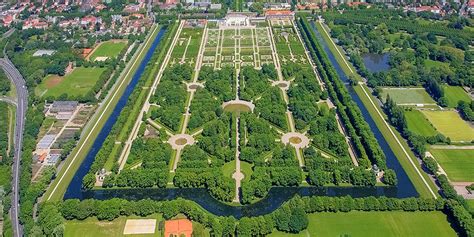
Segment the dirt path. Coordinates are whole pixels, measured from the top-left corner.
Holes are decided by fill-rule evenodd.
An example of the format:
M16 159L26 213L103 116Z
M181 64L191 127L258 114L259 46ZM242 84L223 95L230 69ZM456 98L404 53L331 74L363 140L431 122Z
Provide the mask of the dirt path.
M236 165L235 172L232 176L235 180L236 184L235 191L235 197L233 201L233 202L240 203L240 193L239 191L241 187L241 181L243 180L244 176L244 175L241 171L240 156L239 143L240 139L239 128L239 123L240 119L237 115L236 124L236 148L235 159Z

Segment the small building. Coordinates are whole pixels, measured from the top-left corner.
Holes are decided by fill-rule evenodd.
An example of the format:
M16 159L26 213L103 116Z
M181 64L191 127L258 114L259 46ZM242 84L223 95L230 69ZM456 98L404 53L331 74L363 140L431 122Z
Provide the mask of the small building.
M55 50L38 50L34 53L33 54L34 58L35 57L47 56L51 56L57 51Z
M49 149L53 142L54 142L56 135L57 134L48 134L44 136L43 136L40 140L37 145L37 149Z
M187 237L191 237L193 231L192 227L192 223L190 220L186 219L179 219L177 220L173 220L165 221L164 234L164 236L168 237L171 236L176 236L180 237L182 236Z
M266 11L265 12L265 17L268 19L275 19L275 18L279 19L284 18L288 18L292 20L294 19L295 12L288 10L268 10Z
M78 105L78 102L76 101L54 101L51 106L49 111L52 113L69 112L74 112L76 109Z

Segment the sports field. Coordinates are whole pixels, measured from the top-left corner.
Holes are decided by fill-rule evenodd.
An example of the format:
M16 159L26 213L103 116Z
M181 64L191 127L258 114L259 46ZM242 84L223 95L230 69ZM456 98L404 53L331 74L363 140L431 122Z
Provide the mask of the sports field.
M404 105L428 104L437 104L426 91L424 88L382 88L382 96L384 103L388 94L397 104Z
M415 236L420 237L424 236L428 237L435 236L439 237L448 236L456 236L455 232L450 226L445 215L439 212L364 212L353 211L348 213L319 213L309 214L309 224L308 229L296 235L282 232L275 232L270 235L274 237L287 236L299 236L303 237L310 236L320 236L335 237L344 236L359 237L382 236L386 237L391 236Z
M91 67L87 68L83 67L77 67L69 74L63 77L55 75L50 75L44 78L42 82L38 86L35 92L38 96L45 97L58 97L66 92L69 97L82 96L87 94L97 82L101 74L104 72L105 68Z
M84 220L69 220L65 221L65 227L64 236L71 237L82 237L113 236L131 236L129 235L124 235L123 233L125 225L127 219L156 219L158 223L162 220L162 216L157 214L147 217L120 217L112 221L98 221L97 218L88 218ZM156 224L155 234L141 234L133 235L134 237L149 236L162 236L158 228L158 224Z
M460 116L457 112L453 111L439 111L423 110L422 112L438 131L447 137L448 137L453 141L460 141L469 142L474 140L474 130L469 124L462 120Z
M433 126L419 110L412 109L414 110L409 110L405 111L405 115L407 122L409 131L410 131L418 135L427 136L433 136L437 134L437 132Z
M452 86L444 85L443 87L445 95L445 98L446 96L448 102L448 106L453 108L457 106L459 101L461 100L463 101L470 102L471 100L470 96L466 93L462 87L458 86Z
M96 48L90 57L90 60L94 61L95 59L99 57L116 58L123 49L127 46L127 42L125 41L110 40L102 43Z
M441 166L448 175L450 180L456 182L469 182L474 181L474 150L462 149L431 149L430 151L436 160Z

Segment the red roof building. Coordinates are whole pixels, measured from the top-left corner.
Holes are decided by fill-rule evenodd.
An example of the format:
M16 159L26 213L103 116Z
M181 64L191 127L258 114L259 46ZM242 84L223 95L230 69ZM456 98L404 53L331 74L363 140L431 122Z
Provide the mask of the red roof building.
M164 236L168 237L171 236L182 237L180 236L191 237L192 235L193 230L192 227L192 222L186 219L180 219L176 220L173 220L165 221Z

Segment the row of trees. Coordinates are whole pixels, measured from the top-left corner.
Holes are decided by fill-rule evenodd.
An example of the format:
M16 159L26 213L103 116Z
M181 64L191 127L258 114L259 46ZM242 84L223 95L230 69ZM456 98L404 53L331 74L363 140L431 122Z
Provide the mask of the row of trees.
M335 105L348 134L352 139L353 144L359 158L359 164L363 167L370 167L369 159L373 164L377 164L381 169L385 169L386 165L385 156L375 138L368 125L364 119L360 110L352 100L345 86L342 82L317 39L308 22L305 18L298 19L298 26L303 32L302 36L305 41L311 56L316 65L320 69L319 73L322 79L327 86L328 93Z
M149 85L155 77L152 72L153 70L153 66L156 62L160 62L163 58L165 50L161 50L171 43L169 39L163 44L158 45L154 53L140 78L146 78L137 82L136 88L129 97L127 103L120 113L115 123L112 127L107 137L103 142L101 147L96 156L88 172L83 179L83 188L93 188L92 182L95 178L95 174L103 168L108 159L112 159L116 162L121 152L112 152L115 146L115 142L118 141L122 142L118 149L121 150L125 141L121 141L128 136L120 136L121 133L128 134L131 132L132 126L125 127L125 125L130 118L136 118L141 110L133 108L140 107L145 103L146 96L141 96L149 91L140 89L145 85ZM167 35L172 34L176 29L176 27L172 27L163 37L167 38ZM117 166L115 164L113 171L118 172ZM115 158L110 156L115 153Z
M170 128L174 131L178 131L181 123L182 114L185 112L185 106L187 95L184 82L191 80L192 68L187 64L179 64L165 70L161 79L160 80L160 84L152 98L151 97L150 102L159 105L159 108L152 110L150 118L154 119L158 119L161 123Z
M148 216L154 213L161 213L165 219L169 219L181 213L185 214L192 221L198 222L211 229L213 236L231 236L236 234L240 236L261 235L270 234L274 229L291 233L297 233L307 228L308 224L307 214L317 212L348 212L353 210L364 211L429 211L444 210L449 214L453 216L465 214L455 202L448 202L442 199L407 198L401 199L382 197L353 198L349 196L343 197L302 197L296 196L271 213L262 216L252 217L247 217L237 220L233 217L221 217L215 216L205 211L194 202L181 199L169 201L155 201L147 199L136 201L129 201L117 198L102 201L90 199L80 201L76 199L66 200L58 205L52 205L48 208L57 210L47 210L48 216L55 217L49 221L49 232L55 229L62 224L54 221L57 217L55 213L58 209L63 218L70 220L75 219L83 220L89 217L95 216L100 220L112 220L120 216L129 216L133 215ZM470 224L470 220L466 214L466 218L460 223Z

